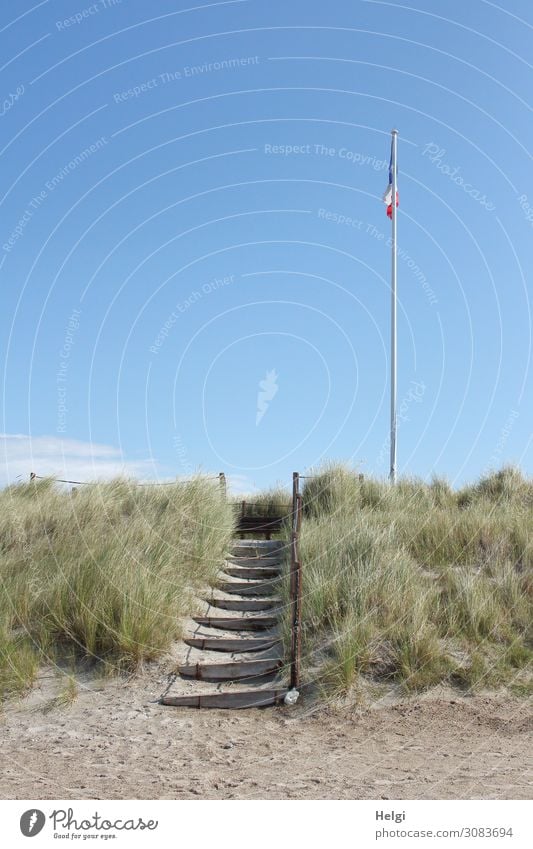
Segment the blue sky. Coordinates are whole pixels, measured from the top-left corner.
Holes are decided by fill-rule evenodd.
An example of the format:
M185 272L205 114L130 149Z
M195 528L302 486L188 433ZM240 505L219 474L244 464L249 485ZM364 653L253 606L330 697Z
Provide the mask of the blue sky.
M392 126L399 128L399 455L400 474L444 475L457 484L512 461L533 472L530 286L533 248L531 7L527 0L451 2L268 2L249 0L204 4L99 0L95 2L18 2L2 8L1 239L3 402L3 482L31 471L90 480L123 472L150 479L224 470L238 492L289 480L292 469L304 471L326 459L343 459L378 477L388 474L390 288L390 225L383 206Z

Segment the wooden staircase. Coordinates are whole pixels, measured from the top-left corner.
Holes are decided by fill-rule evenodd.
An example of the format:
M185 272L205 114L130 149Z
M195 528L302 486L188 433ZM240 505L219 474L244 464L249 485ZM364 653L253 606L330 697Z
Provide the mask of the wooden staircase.
M184 640L188 650L187 662L179 666L174 688L177 692L168 692L161 699L162 704L181 707L212 708L247 708L276 705L283 702L289 688L283 685L283 648L280 635L280 617L282 610L282 602L279 596L279 586L282 576L285 544L278 540L247 540L235 542L230 556L224 566L223 578L215 594L206 600L205 615L193 617L191 625L195 632Z

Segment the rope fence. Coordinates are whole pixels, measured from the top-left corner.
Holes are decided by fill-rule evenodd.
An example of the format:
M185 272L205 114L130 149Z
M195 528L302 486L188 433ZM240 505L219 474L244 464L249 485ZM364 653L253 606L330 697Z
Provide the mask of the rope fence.
M224 471L216 475L199 475L188 478L175 479L170 481L138 482L132 483L133 486L141 487L164 486L174 486L178 484L185 484L199 479L206 480L218 480L225 496L227 493L227 483ZM46 480L78 486L95 486L100 485L106 481L80 481L54 478L49 476L42 476L32 472L30 474L30 482L37 480ZM311 480L321 476L319 475L298 475L299 480ZM248 506L264 506L264 502L255 502L246 500L244 503ZM363 480L364 474L358 474L359 479ZM287 492L288 500L291 493ZM237 501L240 505L241 500Z
M200 475L185 479L176 479L171 481L153 482L135 482L127 481L133 486L140 487L163 486L174 486L178 484L186 484L198 479L207 480L218 480L220 484L224 486L225 492L226 481L224 472L217 475ZM42 476L32 472L30 474L30 482L37 480L50 480L53 482L57 482L74 485L97 486L107 481L79 481L63 479L59 479L47 476Z

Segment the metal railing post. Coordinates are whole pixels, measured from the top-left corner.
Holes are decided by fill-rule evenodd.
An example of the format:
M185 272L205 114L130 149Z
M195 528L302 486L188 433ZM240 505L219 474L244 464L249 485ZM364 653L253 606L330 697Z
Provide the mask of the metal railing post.
M300 491L300 477L298 472L293 472L293 494L291 540L290 591L291 615L291 657L290 688L297 690L300 683L301 633L301 603L302 595L301 564L299 554L299 536L301 523L302 503L302 497Z

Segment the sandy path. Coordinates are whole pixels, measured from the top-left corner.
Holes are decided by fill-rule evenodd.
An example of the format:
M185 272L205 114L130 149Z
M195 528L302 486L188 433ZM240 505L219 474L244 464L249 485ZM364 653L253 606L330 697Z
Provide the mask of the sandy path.
M167 683L164 665L131 682L89 683L69 709L42 710L57 685L53 678L43 678L40 687L25 701L8 706L0 717L1 753L0 797L5 798L240 798L397 798L532 798L533 792L531 703L504 697L479 697L463 699L444 694L413 702L355 712L307 711L302 708L229 712L164 708L155 702Z

